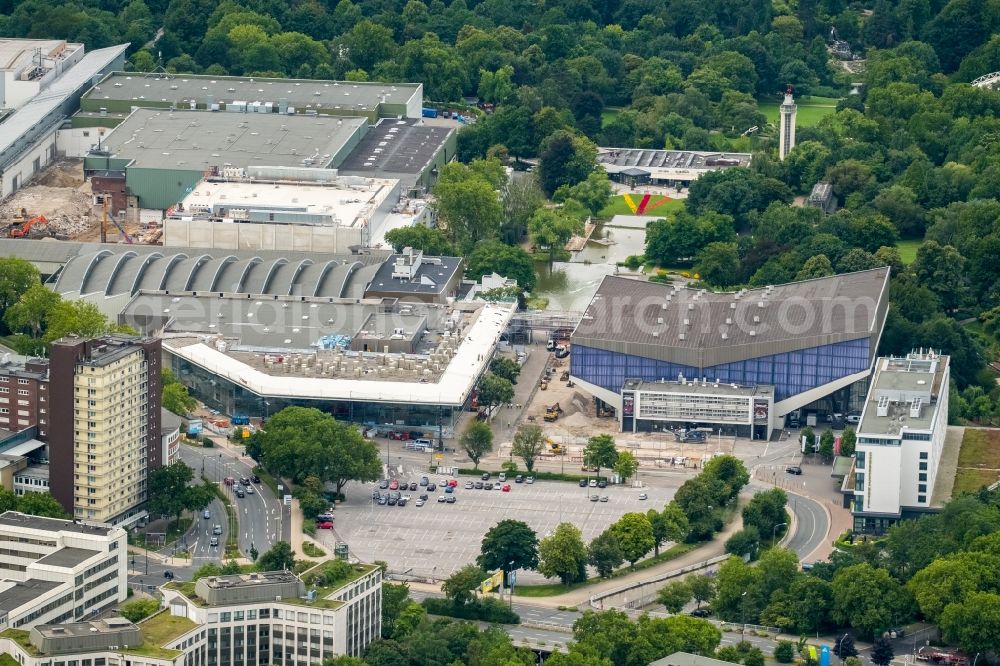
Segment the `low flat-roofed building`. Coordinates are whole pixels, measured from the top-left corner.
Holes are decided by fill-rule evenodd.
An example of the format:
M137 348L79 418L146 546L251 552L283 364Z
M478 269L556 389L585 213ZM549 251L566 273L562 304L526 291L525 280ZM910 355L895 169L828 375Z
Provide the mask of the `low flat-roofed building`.
M97 114L129 112L133 107L174 108L228 111L239 110L244 113L297 114L315 113L336 116L359 116L373 121L379 117L395 117L420 118L422 109L423 89L420 83L347 82L341 81L177 74L147 74L117 71L109 74L86 93L81 101L81 110Z
M605 169L611 179L633 186L639 186L648 184L677 186L686 185L706 172L740 166L745 167L750 165L752 155L748 153L729 153L698 151L660 150L629 148L598 148L597 164Z
M833 192L832 184L826 182L818 182L813 187L807 200L807 205L813 208L817 208L828 214L835 212L837 208L837 200Z
M425 203L413 203L410 215L401 215L399 181L392 179L341 175L330 169L294 167L248 167L242 177L213 177L200 181L176 208L170 210L164 222L164 245L193 248L324 252L346 254L353 248L372 246L372 234L382 237L390 225L410 226L422 219L427 212Z
M435 180L437 169L455 158L457 150L457 133L454 127L427 124L421 119L384 119L371 128L352 153L339 167L342 174L395 178L401 181L404 194L419 196L428 191Z
M401 314L397 312L372 312L353 338L350 347L353 351L376 351L410 354L415 353L426 328L428 317L424 314Z
M940 508L934 494L942 453L947 442L950 358L930 351L913 351L905 357L881 357L876 361L875 371L857 430L855 467L845 481L844 491L853 495L852 511L857 532L882 533L902 518Z
M134 624L126 619L117 616L100 620L52 625L41 625L31 628L29 639L39 652L46 655L63 655L100 650L116 650L120 648L140 646L143 641L140 629Z
M258 113L238 115L203 111L138 108L105 138L100 151L91 152L84 160L85 175L106 171L125 170L128 193L137 198L139 207L164 210L179 203L206 175L223 175L257 165L296 167L336 168L356 146L367 130L367 121L362 118L341 118Z
M305 596L305 584L291 571L272 571L268 572L217 576L209 576L198 579L195 585L195 594L209 605L223 605L271 601L279 597L297 598Z
M127 597L127 544L125 531L105 524L47 518L7 511L0 515L0 539L14 545L7 546L0 575L0 631L10 628L26 630L36 625L78 620L122 602Z
M658 381L626 380L623 389L623 405L620 415L621 430L631 432L676 429L691 427L708 427L724 433L744 437L752 436L755 431L770 433L775 426L773 414L774 392L773 385L743 386L680 377L677 381Z
M464 261L461 257L434 257L424 256L422 251L407 247L401 254L393 255L382 264L366 289L365 294L366 298L380 298L387 297L410 301L418 301L442 303L455 296L463 275Z
M403 301L391 298L340 298L219 296L172 292L168 294L138 294L122 313L122 321L155 321L158 327L145 332L163 335L164 360L193 394L215 409L231 415L271 414L288 405L309 405L328 410L339 419L391 429L401 424L451 431L484 371L517 305L513 303L460 302L452 305ZM368 336L369 351L352 351L352 343L372 320L373 313L381 334ZM405 349L393 352L391 339L394 335Z

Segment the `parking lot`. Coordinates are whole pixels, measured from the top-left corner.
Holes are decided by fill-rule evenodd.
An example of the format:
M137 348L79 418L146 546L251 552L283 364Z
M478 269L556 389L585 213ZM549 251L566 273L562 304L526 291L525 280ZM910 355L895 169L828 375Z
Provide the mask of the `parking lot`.
M474 562L485 532L500 520L515 519L525 521L542 538L562 522L571 522L581 529L587 543L625 513L664 507L683 478L668 486L636 489L628 487L582 488L567 482L537 481L533 484L509 482L511 491L465 489L465 483L477 477L457 477L454 504L438 503L438 496L445 494L441 488L429 493L422 487L415 491L399 491L412 499L404 507L373 504L369 497L378 484L367 484L364 491L354 486L348 488L348 502L338 506L335 531L320 530L316 537L330 546L335 539L348 542L352 555L366 561L385 560L392 570L429 578L445 578L462 566ZM521 572L521 582L540 582L545 579L535 572ZM400 482L420 482L421 472L397 476ZM423 493L429 494L429 501L421 508L414 501ZM590 495L607 496L608 502L590 501ZM430 475L431 482L439 483L443 477ZM640 493L647 493L648 500L639 499Z

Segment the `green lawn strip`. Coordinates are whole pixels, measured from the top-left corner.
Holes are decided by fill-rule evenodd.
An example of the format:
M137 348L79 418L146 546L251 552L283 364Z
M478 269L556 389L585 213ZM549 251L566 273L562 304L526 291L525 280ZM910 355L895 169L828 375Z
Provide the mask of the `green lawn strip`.
M910 264L915 260L918 248L922 245L923 240L912 239L898 241L895 246L899 252L901 260L905 264Z
M223 504L227 513L228 525L227 537L225 545L225 558L235 558L241 556L238 546L238 523L235 509L221 488L205 476L202 476L203 480L210 486L217 497Z
M137 624L143 637L143 645L123 648L121 652L156 658L164 658L168 659L180 655L181 651L164 647L165 644L180 637L198 626L198 625L188 618L171 615L168 610L163 610L157 614Z
M678 543L655 556L642 560L633 567L624 567L617 570L608 578L592 577L583 582L568 585L556 584L523 585L515 587L514 596L535 597L542 597L555 596L605 581L621 577L637 571L645 570L676 558L693 550L702 544Z
M621 109L616 107L605 107L601 114L601 121L602 127L606 126L613 121L616 116L620 113Z
M11 639L18 643L29 655L36 656L42 655L29 640L29 631L11 628L0 633L0 637Z
M638 214L633 212L626 202L623 194L612 198L609 204L598 213L598 217L604 219L610 219L616 215L631 215ZM646 211L642 215L669 217L684 208L684 199L672 199ZM637 192L629 195L638 207L644 194ZM650 200L650 205L654 204L661 199L663 195L652 194Z
M952 493L953 497L965 492L975 492L997 480L996 468L1000 468L1000 431L969 428L965 430L958 459L956 476Z

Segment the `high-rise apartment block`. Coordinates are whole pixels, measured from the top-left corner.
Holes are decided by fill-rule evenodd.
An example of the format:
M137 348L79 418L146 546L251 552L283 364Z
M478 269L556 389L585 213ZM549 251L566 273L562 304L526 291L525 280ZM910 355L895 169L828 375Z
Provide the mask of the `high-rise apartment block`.
M90 339L72 336L62 338L51 344L49 399L52 413L58 415L49 424L50 486L52 494L74 518L126 526L145 515L140 505L146 500L146 474L162 465L160 340L156 339L114 335Z

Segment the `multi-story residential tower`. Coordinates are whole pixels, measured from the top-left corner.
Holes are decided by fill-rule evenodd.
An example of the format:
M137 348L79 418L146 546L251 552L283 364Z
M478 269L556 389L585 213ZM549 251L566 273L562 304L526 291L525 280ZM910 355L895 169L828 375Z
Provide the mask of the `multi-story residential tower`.
M69 336L56 341L50 346L50 403L54 414L49 431L51 493L74 518L128 525L145 515L140 505L146 500L146 480L148 472L162 465L160 343L159 339L122 336L108 336L91 339Z

